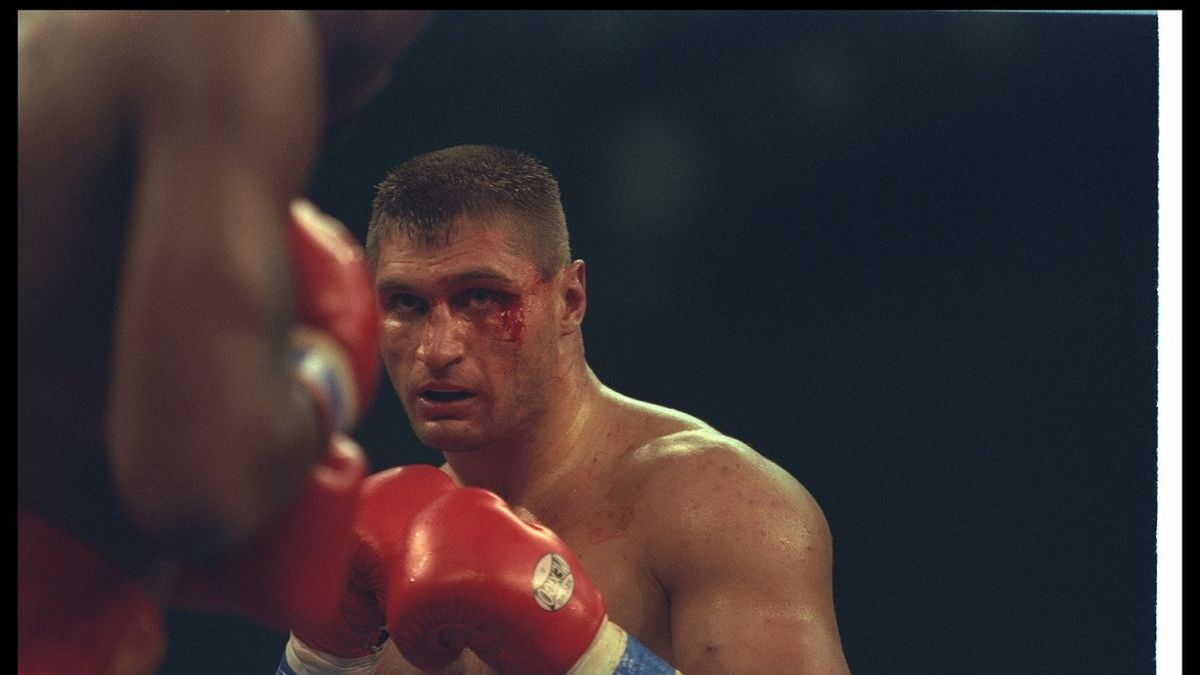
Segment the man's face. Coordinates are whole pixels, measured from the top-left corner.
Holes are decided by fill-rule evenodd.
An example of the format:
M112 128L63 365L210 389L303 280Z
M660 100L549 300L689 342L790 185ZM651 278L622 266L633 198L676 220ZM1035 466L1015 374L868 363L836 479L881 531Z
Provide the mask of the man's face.
M468 451L496 443L517 442L541 419L551 401L559 350L556 291L561 275L544 282L532 262L513 247L506 217L493 218L484 225L460 215L445 246L428 247L399 236L388 237L381 245L374 279L382 317L381 349L386 370L418 437L429 447L444 451Z

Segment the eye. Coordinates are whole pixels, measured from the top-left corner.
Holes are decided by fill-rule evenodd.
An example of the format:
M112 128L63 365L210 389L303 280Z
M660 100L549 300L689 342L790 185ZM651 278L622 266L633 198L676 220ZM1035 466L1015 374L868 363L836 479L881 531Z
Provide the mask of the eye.
M425 300L417 296L411 294L398 292L386 295L383 304L384 311L402 316L417 316L425 314L428 309L428 305Z
M498 307L504 302L505 296L499 292L484 288L475 288L466 290L456 296L454 302L460 308L471 311L488 311Z
M467 299L469 304L476 307L485 305L498 300L497 296L494 292L484 289L473 289L468 292Z

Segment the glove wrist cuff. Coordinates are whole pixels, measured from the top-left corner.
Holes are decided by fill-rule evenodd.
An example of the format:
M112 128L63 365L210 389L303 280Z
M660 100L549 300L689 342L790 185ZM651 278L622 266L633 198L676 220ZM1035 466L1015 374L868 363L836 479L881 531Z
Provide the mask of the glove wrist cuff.
M588 649L568 672L567 675L591 675L595 674L616 675L680 675L677 670L654 654L647 648L606 617Z
M293 367L297 378L309 392L318 411L322 433L326 437L337 431L349 431L359 417L357 395L351 370L345 354L332 338L320 331L298 327L295 333L292 353Z
M305 644L293 634L286 645L284 654L278 667L276 675L304 675L320 673L337 672L343 675L374 675L380 656L380 652L358 657L340 657L313 649Z

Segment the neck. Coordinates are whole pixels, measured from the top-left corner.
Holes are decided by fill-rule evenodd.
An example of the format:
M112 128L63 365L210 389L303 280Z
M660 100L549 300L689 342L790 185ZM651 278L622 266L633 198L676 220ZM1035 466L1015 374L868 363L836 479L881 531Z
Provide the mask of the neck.
M452 452L444 453L452 473L461 484L489 489L516 506L536 503L542 495L552 491L559 480L588 458L595 445L587 442L587 434L602 403L602 386L589 367L582 363L580 370L561 379L562 384L556 385L562 395L555 398L550 408L535 427L519 438L502 441L490 446L466 452Z

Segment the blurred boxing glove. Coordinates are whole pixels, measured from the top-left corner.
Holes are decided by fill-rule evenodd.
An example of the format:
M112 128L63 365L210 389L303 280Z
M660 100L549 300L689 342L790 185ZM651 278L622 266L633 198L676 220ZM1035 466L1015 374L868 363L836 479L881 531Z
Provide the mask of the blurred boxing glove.
M171 601L191 609L239 613L279 630L322 623L337 611L353 546L351 529L357 509L360 487L368 468L363 451L343 432L353 427L375 394L379 379L378 312L363 250L339 221L325 214L308 201L299 198L289 208L289 250L293 263L294 298L297 323L293 343L296 375L312 395L321 417L322 432L331 435L328 449L284 511L215 564L183 566L171 588Z
M346 435L334 433L329 448L285 511L212 565L187 565L180 570L172 588L171 601L194 610L238 613L282 632L292 627L322 624L337 613L354 546L352 527L359 502L359 491L367 473L367 461L360 447Z
M142 675L153 673L165 651L165 635L159 610L146 590L118 567L81 540L28 511L18 511L18 673L22 675L56 675L63 672L81 675L119 674Z
M278 672L288 674L328 672L357 673L373 673L379 650L387 638L385 608L388 601L385 595L392 574L402 572L410 525L417 514L436 499L457 489L448 475L433 466L414 465L389 469L368 477L363 485L358 516L353 529L355 542L349 580L344 590L339 613L322 624L294 627Z
M402 569L392 569L385 609L393 642L410 663L429 672L447 667L468 647L498 672L531 675L562 675L566 673L673 673L677 672L607 619L604 601L568 547L549 529L522 519L496 494L476 488L461 488L438 499L414 519Z
M321 411L326 429L348 431L356 424L376 393L380 371L378 348L379 319L373 286L363 250L341 222L319 210L308 200L298 199L291 203L289 233L290 251L294 266L295 306L298 322L307 329L297 329L295 343L296 373L312 393Z

